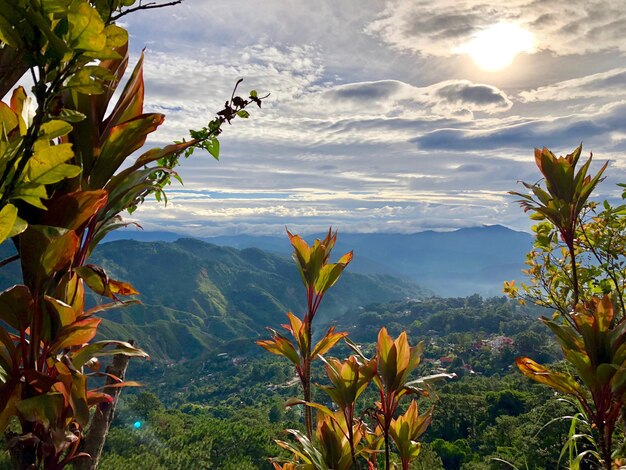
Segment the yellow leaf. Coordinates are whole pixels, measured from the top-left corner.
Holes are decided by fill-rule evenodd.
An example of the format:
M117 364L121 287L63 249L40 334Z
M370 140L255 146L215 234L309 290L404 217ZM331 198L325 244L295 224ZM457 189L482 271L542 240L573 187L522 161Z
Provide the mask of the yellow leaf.
M8 204L0 210L0 243L4 242L10 235L13 231L13 228L18 218L17 214L18 212L17 208L13 204Z

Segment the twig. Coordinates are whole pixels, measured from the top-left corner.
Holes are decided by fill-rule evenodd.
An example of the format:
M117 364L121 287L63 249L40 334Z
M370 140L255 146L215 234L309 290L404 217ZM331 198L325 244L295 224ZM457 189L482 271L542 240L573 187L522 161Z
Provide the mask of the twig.
M183 0L177 0L166 3L159 4L155 2L145 4L145 5L141 3L136 7L125 10L116 15L111 16L110 21L113 22L126 15L137 11L144 10L161 8L165 7L172 6L179 4L183 2Z
M0 262L0 268L10 263L19 259L21 255L17 254L15 255L14 255L1 261Z

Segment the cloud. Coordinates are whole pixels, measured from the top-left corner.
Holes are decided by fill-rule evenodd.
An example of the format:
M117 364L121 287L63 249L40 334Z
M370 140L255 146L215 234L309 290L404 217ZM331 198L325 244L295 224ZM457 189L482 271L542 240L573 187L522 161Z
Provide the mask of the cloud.
M443 99L448 103L452 105L456 104L466 107L471 110L477 109L488 110L497 110L502 111L510 109L512 105L511 101L504 92L493 86L482 84L476 84L466 80L458 80L440 83L434 87L436 90L435 94Z
M580 0L533 0L509 0L505 2L485 2L481 0L470 0L462 2L454 0L442 0L434 2L424 0L411 2L400 0L386 1L384 9L377 18L366 26L365 32L379 38L396 49L410 51L427 56L452 56L456 49L470 42L475 34L496 23L512 22L534 33L537 49L548 51L558 55L578 54L610 50L626 51L626 44L623 39L626 28L626 10L620 1L601 0L592 2Z
M423 150L444 150L467 151L519 149L528 149L545 146L552 149L566 149L574 146L581 141L585 142L586 147L596 150L612 150L612 140L611 136L619 122L626 119L626 103L621 102L593 115L574 115L555 118L538 119L502 126L496 124L486 129L440 129L429 132L412 140Z
M454 115L461 118L471 117L474 112L495 113L509 110L513 104L506 93L494 86L474 83L467 80L449 80L422 87L418 87L396 80L382 80L378 81L360 82L332 86L313 95L308 99L320 112L332 115L383 115L390 117L399 116L411 116Z
M563 81L528 91L524 91L519 94L520 98L523 102L534 102L561 101L581 99L587 100L593 98L609 97L614 100L616 96L626 96L626 68L616 68L611 70L582 77Z
M128 16L135 56L146 43L146 109L166 113L168 120L150 144L161 146L205 124L224 103L237 79L244 76L241 93L254 89L273 93L260 110L251 108L251 120L237 120L222 133L220 162L201 151L179 169L186 186L169 188L170 202L167 208L150 201L134 215L145 227L204 235L227 233L283 233L285 224L305 233L322 230L331 224L345 231L409 232L424 229L500 223L522 229L529 227L526 217L505 193L519 180L534 181L537 177L531 148L544 145L564 154L581 141L600 158L613 158L617 169L626 168L626 134L622 131L626 116L625 60L620 21L625 15L621 2L597 1L591 6L581 0L533 1L424 0L340 2L321 0L312 8L303 8L299 0L269 0L256 7L248 0L187 0L179 7ZM453 52L480 31L501 20L515 23L535 33L539 54L521 56L510 70L487 75Z

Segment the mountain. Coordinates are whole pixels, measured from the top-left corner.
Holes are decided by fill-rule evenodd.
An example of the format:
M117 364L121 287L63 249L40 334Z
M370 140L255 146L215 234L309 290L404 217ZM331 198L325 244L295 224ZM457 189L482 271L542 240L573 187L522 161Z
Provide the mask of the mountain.
M352 249L356 255L351 266L351 272L386 274L405 278L429 289L441 296L464 296L476 293L486 296L500 295L503 280L521 279L525 256L532 244L532 237L529 233L515 231L499 225L465 228L448 232L427 231L410 234L372 233L367 234L341 233L338 239L336 251L342 253ZM292 247L286 237L238 235L204 238L208 242L242 249L254 247L289 257ZM116 237L141 237L147 239L160 235L152 232L118 231ZM309 240L324 237L319 234L305 237ZM171 238L174 234L160 234Z
M256 248L238 249L220 246L193 239L180 239L174 242L141 242L130 240L120 240L100 245L89 262L102 266L112 278L130 282L140 293L143 304L109 311L102 315L105 319L100 331L104 336L122 339L135 338L141 346L158 358L172 359L191 358L231 341L255 338L265 334L265 326L278 327L285 319L286 311L302 312L305 304L304 290L297 270L292 260ZM357 306L406 298L419 298L432 294L412 283L385 275L365 275L346 272L324 301L319 313L321 323L334 318ZM0 287L4 288L19 281L18 263L13 263L0 270ZM3 257L10 256L10 248L5 244L0 251Z

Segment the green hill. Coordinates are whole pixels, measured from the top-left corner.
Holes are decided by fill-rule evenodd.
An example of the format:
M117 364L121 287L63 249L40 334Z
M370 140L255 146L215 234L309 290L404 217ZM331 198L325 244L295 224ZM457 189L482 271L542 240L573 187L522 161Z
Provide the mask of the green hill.
M216 245L192 239L180 239L174 242L143 242L123 240L102 244L89 262L102 266L113 278L130 282L140 293L143 304L105 312L100 335L121 339L134 339L155 358L174 360L194 358L227 342L265 335L265 326L277 326L284 322L286 311L301 312L304 308L304 293L298 273L292 260L254 248L240 250ZM320 321L329 321L356 307L374 302L423 297L431 293L414 284L388 275L366 275L347 272L341 281L330 291L319 312ZM18 281L18 264L13 263L0 271L0 280L2 289ZM3 255L10 254L9 247L3 245ZM101 301L92 296L91 302Z

